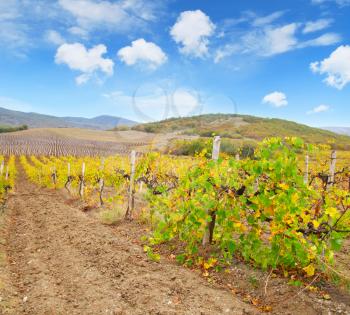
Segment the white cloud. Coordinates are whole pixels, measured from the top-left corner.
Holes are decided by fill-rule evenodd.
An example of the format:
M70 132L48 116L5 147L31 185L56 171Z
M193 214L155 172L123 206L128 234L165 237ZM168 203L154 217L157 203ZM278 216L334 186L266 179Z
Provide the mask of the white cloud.
M307 112L307 114L314 114L318 113L327 112L330 108L330 106L322 104L323 105L320 105Z
M57 19L59 14L56 9L56 5L54 1L34 0L4 0L0 2L0 49L3 51L9 52L13 55L20 57L25 57L29 49L37 46L42 41L43 23L51 22L52 20Z
M298 42L297 38L295 37L295 33L298 27L297 23L293 23L278 27L269 27L262 29L258 29L248 33L242 38L244 48L243 52L250 53L255 53L262 56L271 56L277 54L283 53L288 51L294 49Z
M342 45L332 52L330 56L321 61L317 61L310 64L310 69L315 73L324 74L327 76L324 80L328 85L336 88L340 90L346 86L350 81L350 46L346 45Z
M350 4L350 0L312 0L310 1L314 4L323 4L328 2L333 3L335 3L340 6L346 6Z
M194 11L185 11L181 13L176 22L171 29L170 33L175 42L182 45L180 52L187 55L198 57L205 57L208 53L209 37L213 35L215 30L215 26L207 15L200 10Z
M340 42L341 40L341 36L335 33L326 33L316 38L302 42L299 45L298 43L298 48L302 48L316 46L326 46L333 45Z
M214 60L215 63L218 63L223 59L234 54L234 53L238 53L240 52L242 47L240 45L236 44L227 44L224 46L219 48L215 51Z
M277 12L273 12L273 13L266 16L255 18L255 19L252 24L257 27L271 24L273 22L278 19L284 15L284 11L275 11Z
M126 64L130 66L138 63L142 63L147 65L150 69L156 69L167 61L167 57L161 48L154 43L148 42L141 38L132 42L131 46L127 46L122 48L118 51L118 57Z
M218 47L214 55L214 62L218 64L221 60L234 54L242 54L255 55L263 57L268 57L298 49L309 47L313 47L333 45L341 41L341 36L336 33L326 33L314 38L306 40L301 40L298 35L300 34L302 23L292 23L280 26L266 25L262 24L262 27L255 27L237 34L230 42L220 47Z
M124 31L128 31L143 27L149 22L155 20L157 16L156 11L158 6L160 6L159 1L131 0L122 0L117 2L104 0L105 1L89 0L59 0L58 2L61 7L72 15L76 20L77 26L80 30L76 34L82 33L81 30L87 32L96 29L107 29L112 32Z
M65 39L62 37L60 33L54 30L48 30L45 35L46 40L51 43L55 45L63 45L61 44L65 43Z
M16 0L6 0L8 1L4 1L0 2L0 21L8 20L12 19L11 20L16 18L20 16L20 14L18 10L18 5Z
M77 26L73 26L73 27L68 28L68 32L73 35L75 35L81 37L83 39L88 39L89 37L89 32L82 28Z
M0 1L0 45L7 50L15 51L15 54L22 55L20 50L24 50L31 45L31 44L28 38L28 26L21 21L21 15L19 3L15 0L10 0L6 1Z
M263 98L262 103L271 105L274 107L280 108L281 107L287 106L288 104L287 98L285 94L281 92L276 91L269 94L268 94Z
M103 58L103 56L107 51L106 46L101 44L88 49L83 45L79 43L72 44L64 44L59 47L56 54L55 59L56 64L66 64L70 69L75 70L82 72L82 74L76 78L77 85L83 84L87 82L93 75L99 71L109 76L113 75L114 64L112 60L107 58Z
M124 10L129 10L142 19L148 21L153 21L157 19L157 15L156 13L157 9L156 7L160 5L156 1L134 0L124 0L121 4Z
M98 2L91 0L77 0L73 1L69 0L59 0L59 4L61 5L63 9L67 10L77 18L79 24L83 24L106 23L116 24L120 22L123 18L128 18L126 13L119 4L107 1Z
M319 20L307 22L304 27L303 32L305 34L314 32L322 30L329 27L333 21L332 19L319 19Z

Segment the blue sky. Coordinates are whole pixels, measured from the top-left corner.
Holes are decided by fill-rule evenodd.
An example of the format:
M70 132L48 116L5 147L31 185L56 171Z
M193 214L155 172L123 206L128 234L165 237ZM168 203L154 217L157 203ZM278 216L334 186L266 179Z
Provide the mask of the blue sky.
M170 117L212 112L235 113L287 119L315 126L350 126L350 0L249 0L243 1L175 0L8 0L0 2L0 106L16 110L31 111L62 116L80 116L91 117L103 114L120 116L140 121L148 121Z

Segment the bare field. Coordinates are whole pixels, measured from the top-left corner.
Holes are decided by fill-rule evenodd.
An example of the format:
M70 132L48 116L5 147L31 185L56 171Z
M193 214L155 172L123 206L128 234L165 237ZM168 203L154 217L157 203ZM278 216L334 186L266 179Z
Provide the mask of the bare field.
M62 156L66 155L83 156L109 155L116 154L126 154L134 149L143 151L154 148L160 148L166 146L169 140L181 137L176 134L164 134L160 135L136 131L104 131L83 129L67 128L37 128L18 132L2 134L0 136L0 154L5 155L47 155Z
M76 208L69 206L59 193L52 190L44 190L28 182L22 172L19 177L16 193L10 196L6 209L4 226L0 226L0 249L5 259L0 264L0 314L32 315L57 314L87 315L108 314L134 315L149 314L259 314L252 305L245 303L228 291L208 283L203 277L182 267L166 261L160 264L147 259L140 242L127 233L134 224L126 225L125 229L112 229L102 225L95 219Z

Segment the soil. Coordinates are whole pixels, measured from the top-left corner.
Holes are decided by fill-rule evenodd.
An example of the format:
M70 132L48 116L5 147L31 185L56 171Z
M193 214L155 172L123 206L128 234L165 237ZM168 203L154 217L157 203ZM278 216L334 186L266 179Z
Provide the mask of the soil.
M162 256L160 263L149 260L143 249L141 237L149 232L146 224L122 221L114 226L102 225L98 214L102 209L87 209L81 201L71 198L65 190L59 191L40 188L28 182L20 171L17 183L16 191L9 196L4 213L0 215L0 314L54 314L136 314L258 314L266 311L272 314L309 315L350 314L350 294L321 278L302 280L310 286L296 287L288 284L289 279L274 273L263 272L237 260L232 266L221 272L204 272L197 268L193 270L177 265L174 258L175 249L170 250L166 246L158 248ZM350 245L348 244L339 255L343 273L348 273L350 258L349 251ZM142 205L138 199L136 205L139 209Z
M68 204L59 192L40 188L28 182L20 173L16 190L8 199L4 214L1 215L0 250L0 314L31 314L35 315L48 314L134 314L256 314L257 310L251 305L240 300L229 291L210 284L198 274L165 260L160 263L150 261L144 253L141 245L126 233L128 222L121 229L104 226L95 218Z

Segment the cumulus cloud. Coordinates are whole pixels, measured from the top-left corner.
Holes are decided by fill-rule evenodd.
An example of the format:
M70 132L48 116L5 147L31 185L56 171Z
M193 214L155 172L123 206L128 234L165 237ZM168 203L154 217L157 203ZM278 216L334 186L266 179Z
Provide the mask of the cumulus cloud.
M350 81L350 45L342 45L332 52L330 56L321 61L317 61L310 64L310 68L312 72L326 75L324 82L328 85L336 88L340 90L344 88Z
M307 114L314 114L318 113L327 112L330 108L330 106L322 104L323 105L320 105L307 112Z
M305 34L314 32L322 30L329 27L333 21L332 19L319 19L319 20L307 22L304 27L302 32Z
M283 107L288 105L288 103L286 95L284 93L277 91L268 94L263 98L262 103L271 105L278 108Z
M194 11L185 11L181 13L176 22L171 29L170 33L175 42L182 45L180 52L187 55L198 57L205 57L208 53L209 37L213 35L215 30L215 25L211 21L209 16L208 16L200 10Z
M141 38L132 42L131 46L127 46L122 48L118 51L118 57L126 64L130 66L139 63L145 64L152 69L156 69L167 61L167 57L161 48L154 43L148 42Z
M60 33L54 30L48 30L45 34L45 39L49 42L55 45L61 45L66 42L65 41L65 40Z
M83 45L79 43L74 43L72 44L64 44L60 46L57 50L55 58L55 62L58 64L66 64L70 69L75 70L82 72L83 73L76 78L76 83L79 85L86 83L96 72L101 72L108 76L113 75L114 64L112 60L102 56L107 52L106 46L101 44L88 49Z

